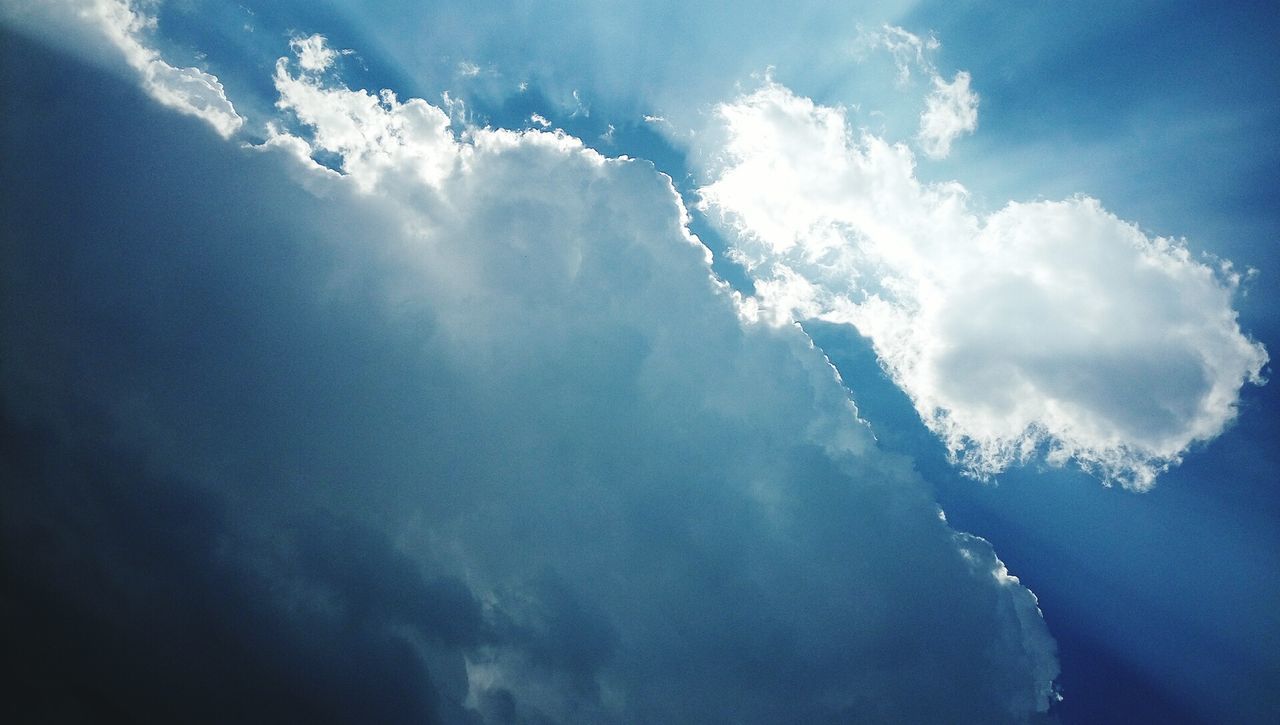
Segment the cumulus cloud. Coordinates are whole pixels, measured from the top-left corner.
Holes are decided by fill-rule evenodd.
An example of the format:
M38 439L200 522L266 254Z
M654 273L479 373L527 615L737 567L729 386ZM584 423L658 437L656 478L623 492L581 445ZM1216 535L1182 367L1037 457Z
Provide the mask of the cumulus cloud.
M315 129L313 151L340 155L345 172L367 189L375 186L385 172L406 172L429 185L439 185L457 162L457 148L449 128L451 121L447 112L420 99L400 103L393 91L383 90L376 96L364 90L326 89L320 74L330 63L315 60L330 52L320 35L307 39L313 45L294 48L302 74L292 76L287 58L280 58L276 65L275 83L279 96L276 106L294 114L300 122Z
M1267 352L1239 330L1231 300L1240 277L1224 262L1195 258L1181 241L1151 237L1084 197L1054 202L1012 203L985 217L970 208L964 188L956 182L927 184L915 178L913 153L870 133L854 134L841 110L817 105L774 83L719 107L723 162L701 194L708 209L719 212L737 234L733 253L757 279L758 305L748 311L778 320L813 318L852 324L872 341L884 367L963 469L982 478L1036 457L1058 466L1071 459L1108 481L1144 490L1194 444L1214 439L1234 417L1240 388L1247 382L1259 383Z
M218 572L202 599L189 650L210 657L175 684L227 681L238 651L259 654L289 698L331 713L352 713L384 678L409 712L454 722L1023 721L1053 701L1057 658L1032 594L1007 573L987 542L951 530L908 463L879 451L832 367L797 326L750 323L738 311L745 302L715 277L671 181L642 161L605 158L564 133L453 127L437 105L346 88L291 60L275 70L281 108L299 121L290 132L281 123L256 154L209 142L191 152L124 138L118 151L95 144L112 177L65 173L80 154L59 155L5 200L23 230L45 229L61 208L38 201L70 180L83 192L159 163L201 180L202 195L186 194L172 179L75 217L89 229L112 219L113 244L76 232L6 249L5 306L4 402L23 416L40 418L63 444L39 446L55 461L88 445L145 452L147 477L170 472L162 491L193 492L182 516L120 516L148 508L109 502L82 525L123 541L97 576L107 603L120 600L113 577L150 584L148 531L213 505L226 517L188 536L169 528L174 571ZM37 480L22 488L67 518L64 502L80 500L78 477L41 463L21 468ZM105 410L104 432L67 431L50 411L79 405ZM154 128L145 109L80 118L92 140L103 128ZM59 276L85 288L49 290L48 260L65 258L94 272ZM46 541L81 541L74 535L25 537L13 560L41 563ZM126 501L148 500L128 466L109 477ZM379 676L335 688L351 670L341 652ZM123 616L110 622L126 634L147 630ZM256 212L226 219L227 205ZM56 578L31 562L30 577Z
M934 158L943 158L949 155L952 142L961 135L972 133L977 128L979 96L970 88L970 74L960 70L949 84L939 76L932 77L933 89L926 99L926 110L921 114L918 141L927 155Z

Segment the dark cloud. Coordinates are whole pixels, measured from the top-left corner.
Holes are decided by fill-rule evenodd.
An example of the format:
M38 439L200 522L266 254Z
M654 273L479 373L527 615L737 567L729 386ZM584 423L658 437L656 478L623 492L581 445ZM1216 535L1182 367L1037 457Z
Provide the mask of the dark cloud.
M393 625L406 624L425 638L456 647L483 636L478 604L456 580L429 581L375 533L313 516L282 539L303 544L295 552L273 535L279 553L240 529L226 499L183 481L156 476L143 460L102 444L112 436L99 417L77 410L77 430L60 432L25 428L5 419L0 458L4 467L4 599L5 705L16 721L102 720L264 721L437 720L441 703L430 674L413 644L393 631ZM264 577L260 559L275 556L278 569Z
M939 520L927 489L904 461L877 452L823 358L797 329L742 326L726 294L709 281L702 249L683 237L674 194L650 166L600 161L553 136L487 136L465 175L438 193L408 183L372 194L306 176L283 154L237 150L194 120L155 109L129 87L6 36L2 79L8 107L31 110L5 119L3 285L0 289L4 421L5 655L20 678L5 681L5 700L30 714L196 720L832 722L853 720L987 722L1024 719L1042 703L1057 664L1030 594L1006 577L985 542L958 536Z

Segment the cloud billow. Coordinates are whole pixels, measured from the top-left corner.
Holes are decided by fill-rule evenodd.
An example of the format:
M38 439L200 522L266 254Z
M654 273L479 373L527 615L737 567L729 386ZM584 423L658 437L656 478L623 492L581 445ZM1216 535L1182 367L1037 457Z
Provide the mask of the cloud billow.
M22 190L4 198L19 232L7 245L3 314L9 352L3 363L9 429L38 431L39 446L4 449L6 468L22 472L25 517L6 518L6 561L29 583L59 580L48 540L72 541L74 577L52 599L89 602L68 616L80 622L108 613L105 640L130 642L120 668L49 664L67 682L107 686L108 697L76 696L85 709L105 701L138 713L180 691L229 709L238 701L266 716L288 706L338 719L356 712L451 722L1025 721L1053 701L1057 656L1032 594L1007 572L986 541L952 531L909 463L879 451L830 365L798 327L750 323L739 314L744 301L714 276L670 180L642 161L605 158L565 134L467 128L459 135L437 105L348 89L327 76L327 64L283 61L275 77L282 110L294 117L254 151L182 136L186 128L82 69L55 70L91 90L74 101L101 103L103 114L64 117L59 155L28 165ZM174 602L178 647L145 638L158 602ZM101 428L86 432L53 413L81 405L101 412ZM68 504L114 490L129 506ZM42 535L15 539L16 522L43 521ZM28 586L23 611L42 606ZM310 158L336 154L334 170ZM48 460L81 461L65 472ZM83 472L125 460L103 475ZM164 687L138 685L139 671ZM37 143L13 157L35 159ZM178 495L186 508L157 505ZM107 193L128 178L130 193Z
M986 216L971 210L965 188L956 182L926 183L916 179L912 152L871 133L854 134L841 110L817 105L769 82L758 90L718 107L720 130L702 199L736 233L732 253L751 273L760 295L755 313L781 320L815 318L852 325L870 339L890 377L910 396L920 416L968 473L987 478L1012 464L1040 458L1058 466L1072 460L1103 478L1142 491L1195 444L1216 438L1234 418L1241 386L1260 382L1267 351L1240 330L1232 303L1241 276L1224 261L1194 258L1181 241L1149 236L1087 197L1011 204Z

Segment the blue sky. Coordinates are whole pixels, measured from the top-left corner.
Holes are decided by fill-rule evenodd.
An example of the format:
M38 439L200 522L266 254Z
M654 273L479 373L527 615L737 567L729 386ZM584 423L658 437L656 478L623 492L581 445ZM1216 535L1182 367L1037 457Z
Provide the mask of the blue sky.
M1 167L4 565L8 705L26 718L312 719L465 722L1271 722L1280 708L1280 463L1269 355L1280 338L1276 191L1280 16L1264 4L1127 3L883 3L741 7L648 3L246 3L3 0Z

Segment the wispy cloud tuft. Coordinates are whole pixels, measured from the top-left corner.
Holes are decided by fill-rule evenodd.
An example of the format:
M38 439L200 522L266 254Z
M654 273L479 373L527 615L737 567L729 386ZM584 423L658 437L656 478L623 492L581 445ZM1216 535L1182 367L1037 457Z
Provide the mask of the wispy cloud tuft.
M921 149L931 158L944 158L949 155L952 142L962 135L969 134L977 129L979 97L970 87L971 79L969 72L959 70L949 83L938 71L932 57L941 47L940 41L932 34L923 38L900 27L885 25L873 32L862 31L858 44L865 49L887 51L891 56L897 69L896 83L901 89L912 86L912 72L923 73L929 80L931 88L924 100L925 108L920 117L920 125L916 139Z
M332 66L338 55L338 52L328 47L327 40L324 35L314 34L306 37L295 38L290 41L290 47L297 57L298 63L303 70L314 73L322 72Z
M943 158L949 155L952 142L961 135L972 133L977 128L979 96L970 88L970 73L960 70L949 84L938 75L932 78L933 90L926 98L926 110L921 114L918 141L927 155L934 158Z

